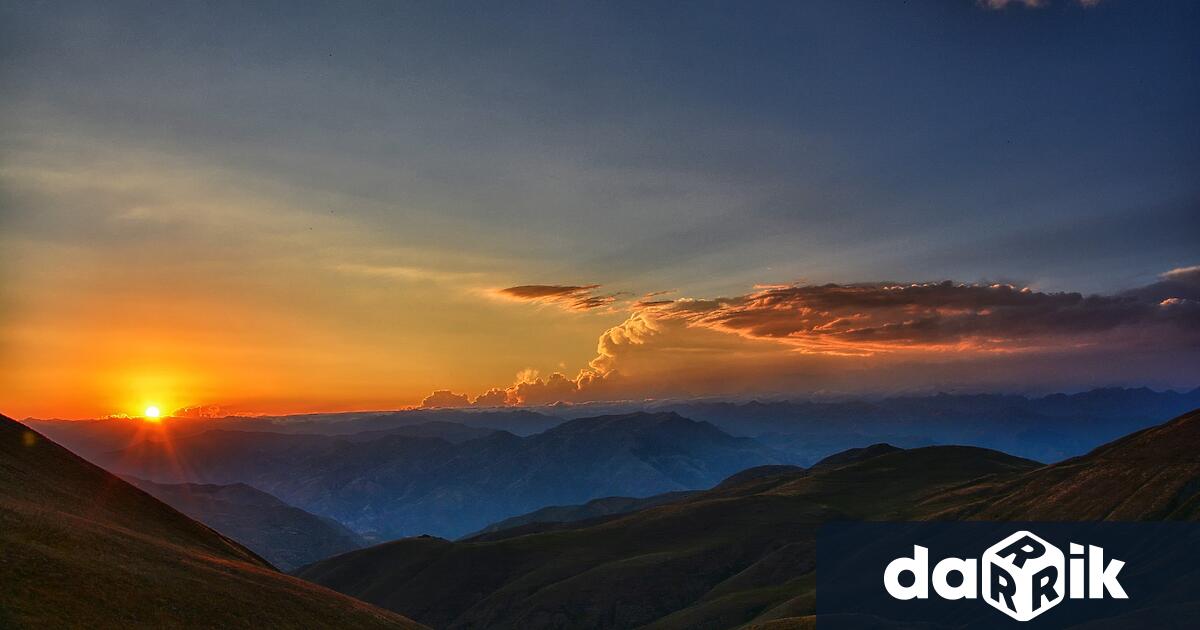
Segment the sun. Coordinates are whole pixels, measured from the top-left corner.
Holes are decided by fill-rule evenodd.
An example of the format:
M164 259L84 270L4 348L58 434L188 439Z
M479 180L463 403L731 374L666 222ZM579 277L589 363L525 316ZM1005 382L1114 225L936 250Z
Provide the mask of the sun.
M160 417L160 409L156 406L152 405L147 407L144 411L144 418L149 421L155 422L159 421Z

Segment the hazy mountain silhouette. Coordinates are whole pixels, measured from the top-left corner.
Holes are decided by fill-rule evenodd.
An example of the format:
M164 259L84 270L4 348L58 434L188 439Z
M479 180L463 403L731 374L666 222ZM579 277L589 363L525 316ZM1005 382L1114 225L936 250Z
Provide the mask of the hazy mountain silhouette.
M139 419L63 420L27 419L23 422L71 450L90 459L101 454L126 448L144 441L158 441L183 438L215 430L283 434L341 436L347 439L365 440L388 434L440 438L456 443L484 436L501 429L522 435L538 432L561 423L561 419L527 411L469 412L450 410L411 410L413 411L330 414L310 414L278 417L168 418L157 424L148 424Z
M886 442L907 448L937 444L975 445L1045 462L1054 462L1079 455L1116 438L1165 421L1200 406L1200 387L1184 393L1170 391L1158 392L1145 388L1104 388L1076 394L1057 394L1041 397L1000 394L945 394L822 402L796 401L764 402L692 402L659 404L656 408L675 411L687 417L709 422L732 435L753 437L770 446L788 452L798 464L809 465L833 452L873 442Z
M83 460L38 433L0 415L0 585L0 627L67 627L109 628L178 626L311 628L316 627L415 628L420 626L400 616L280 573L254 553L184 515L124 481Z
M620 515L679 501L695 496L702 491L682 491L661 494L643 498L609 497L593 500L581 505L561 506L552 506L495 523L463 540L475 541L494 540L558 528L560 524L584 521L595 524ZM715 486L716 490L742 485L752 481L781 476L795 477L808 472L817 471L865 460L902 449L885 444L878 444L869 447L852 449L833 455L823 460L807 471L801 467L790 465L764 465L745 469L728 477Z
M1167 518L1198 519L1200 412L1192 412L1159 427L1139 432L1069 461L1050 466L976 447L938 446L904 450L875 447L841 455L812 470L752 477L741 484L725 484L682 500L594 522L564 523L547 532L462 542L406 539L345 554L301 569L299 575L409 615L439 628L645 627L649 628L810 627L815 602L814 543L819 524L833 520L919 520L936 518L1149 520ZM455 569L472 566L469 576Z
M226 485L204 484L161 484L126 476L127 481L188 516L209 526L250 549L282 570L290 570L317 560L363 547L366 543L361 537L332 519L315 515L287 504L273 496L242 483Z
M523 438L503 431L456 444L440 438L382 435L362 442L355 437L224 431L210 431L170 441L145 441L99 459L107 468L161 482L248 483L305 510L333 518L360 532L368 532L385 539L424 532L452 538L482 529L491 523L550 505L575 504L606 496L650 496L666 492L707 488L735 472L756 465L784 462L787 457L750 439L731 437L707 423L695 422L670 413L632 414L572 420L542 433Z

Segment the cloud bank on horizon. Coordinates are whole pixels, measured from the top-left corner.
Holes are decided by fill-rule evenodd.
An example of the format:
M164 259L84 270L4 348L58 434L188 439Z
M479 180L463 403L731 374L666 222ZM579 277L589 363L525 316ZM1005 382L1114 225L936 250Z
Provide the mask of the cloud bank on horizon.
M728 390L723 393L777 393L796 387L796 367L809 376L823 365L857 363L856 375L869 381L874 369L894 377L897 365L914 374L935 366L976 367L1014 355L1021 366L1053 355L1056 364L1076 358L1091 362L1100 357L1117 365L1130 353L1154 352L1200 360L1200 265L1169 270L1152 284L1111 295L1085 295L1075 292L1044 292L1009 284L921 283L878 283L765 286L747 294L727 298L632 301L628 306L628 319L600 334L596 357L573 378L557 371L545 377L528 370L509 386L490 389L474 398L444 388L423 399L421 407L530 405L617 400L640 396L663 397L688 393L671 389L678 379L664 378L664 371L707 371L710 375L729 374L728 382L744 389L747 375L754 372L755 389ZM530 301L565 298L564 309L578 310L575 300L593 293L600 285L525 286L502 289ZM659 353L684 360L683 366L660 360ZM754 359L749 363L729 359L739 354ZM704 393L722 393L711 385Z

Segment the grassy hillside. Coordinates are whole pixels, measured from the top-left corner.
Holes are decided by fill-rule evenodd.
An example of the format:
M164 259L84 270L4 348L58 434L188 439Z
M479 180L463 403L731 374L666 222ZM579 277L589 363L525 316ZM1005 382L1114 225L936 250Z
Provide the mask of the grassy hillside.
M642 498L626 497L607 497L596 499L580 505L550 506L492 524L480 531L462 538L464 540L491 540L556 528L559 524L611 517L681 500L694 495L699 491L677 491Z
M928 496L987 478L1007 478L1038 467L1035 463L982 449L959 447L934 447L895 452L810 474L803 472L752 479L741 485L723 486L687 499L597 523L486 542L407 539L347 554L303 568L298 575L397 611L438 628L634 627L649 624L662 628L732 627L773 611L811 613L813 585L813 542L820 523L833 519L914 517L910 509Z
M971 499L952 501L966 504L949 509L938 516L992 520L1195 520L1200 517L1200 411L1193 411L1167 423L1140 431L1096 449L1089 454L1040 469L998 486L966 489L960 494Z
M299 628L418 628L411 620L279 573L255 554L82 459L13 420L0 416L0 591L0 627L32 628L53 627L108 628L148 627Z

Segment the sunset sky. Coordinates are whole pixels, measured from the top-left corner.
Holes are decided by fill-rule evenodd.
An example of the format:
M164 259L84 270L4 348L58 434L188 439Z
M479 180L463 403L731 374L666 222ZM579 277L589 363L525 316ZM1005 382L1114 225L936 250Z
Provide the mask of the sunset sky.
M385 409L413 405L491 405L673 397L988 389L1044 391L1116 384L1192 388L1200 378L1200 2L1107 0L850 2L832 0L797 3L504 3L359 3L315 9L236 3L0 3L0 411L8 415L77 418L204 405L241 413Z

